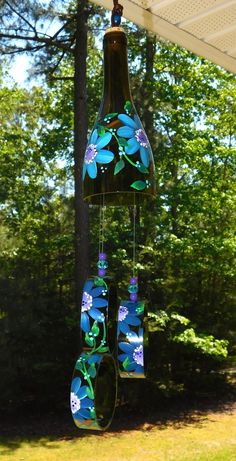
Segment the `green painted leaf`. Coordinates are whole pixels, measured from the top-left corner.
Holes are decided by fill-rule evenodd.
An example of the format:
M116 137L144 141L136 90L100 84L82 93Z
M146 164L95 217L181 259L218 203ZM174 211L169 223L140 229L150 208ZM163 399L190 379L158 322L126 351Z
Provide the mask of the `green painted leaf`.
M138 170L142 173L149 173L149 170L142 164L138 164L137 166Z
M97 286L104 286L104 282L103 278L97 276L94 281L94 285Z
M95 419L96 417L96 413L94 408L91 408L90 411L90 415L91 419Z
M126 147L128 144L128 142L125 138L119 137L119 143L122 147Z
M129 358L130 357L126 357L122 364L123 364L123 368L126 370L128 367L130 363Z
M86 387L86 390L88 398L93 399L94 399L94 394L93 390L88 387Z
M128 100L125 102L124 109L127 113L130 113L132 106L132 105L131 101Z
M92 363L89 368L88 371L88 373L93 379L96 375L96 368L94 363Z
M109 351L109 348L107 347L103 347L99 348L98 352L100 353L104 353Z
M116 117L118 114L118 112L113 112L115 113L110 113L105 116L105 119L110 119Z
M100 330L98 325L96 321L93 323L93 325L91 331L95 337L99 335Z
M98 125L97 127L97 131L99 136L103 136L106 132L106 131L103 125Z
M131 184L131 187L137 190L142 190L146 188L146 182L139 180Z
M118 174L125 166L125 164L122 158L121 160L119 160L115 166L114 173L114 175Z
M82 370L83 369L83 365L81 361L79 360L77 360L75 367L76 370Z
M94 340L94 339L90 337L88 333L86 333L85 336L85 341L89 346L93 346Z
M144 302L140 301L139 303L138 301L138 304L135 310L138 315L144 312Z

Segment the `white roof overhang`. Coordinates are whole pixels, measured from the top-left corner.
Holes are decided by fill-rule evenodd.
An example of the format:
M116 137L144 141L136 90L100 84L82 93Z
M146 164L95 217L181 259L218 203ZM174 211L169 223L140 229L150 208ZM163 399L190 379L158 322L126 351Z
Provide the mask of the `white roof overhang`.
M223 67L232 73L236 73L236 0L119 0L124 8L123 14L125 18L148 30L185 48L196 54L208 59L213 62ZM97 4L111 10L113 6L112 0L92 0Z

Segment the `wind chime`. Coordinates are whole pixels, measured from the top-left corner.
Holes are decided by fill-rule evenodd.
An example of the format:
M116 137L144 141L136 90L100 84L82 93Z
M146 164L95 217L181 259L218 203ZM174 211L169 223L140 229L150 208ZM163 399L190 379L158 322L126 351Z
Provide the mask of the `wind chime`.
M145 348L147 335L145 326L146 310L144 301L138 299L138 277L135 269L136 215L136 206L144 203L155 195L154 164L151 148L146 134L135 109L130 91L127 58L127 40L125 32L120 26L123 7L118 4L118 0L113 0L114 4L111 21L111 27L106 30L104 37L104 87L103 96L97 119L89 139L84 158L83 171L83 180L84 200L90 204L99 205L100 213L98 275L88 279L84 286L81 310L81 319L82 351L75 365L71 386L71 410L74 421L78 428L104 430L110 425L114 413L117 395L117 373L123 378L145 378ZM115 286L111 278L107 277L108 262L104 247L104 215L106 206L133 206L133 271L128 286L128 295L126 300L121 300L117 310L117 296Z

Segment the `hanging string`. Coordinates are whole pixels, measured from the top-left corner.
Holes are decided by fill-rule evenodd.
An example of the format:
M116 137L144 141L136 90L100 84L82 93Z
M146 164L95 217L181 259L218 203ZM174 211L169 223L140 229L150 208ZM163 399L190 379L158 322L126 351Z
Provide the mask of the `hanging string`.
M133 212L133 277L135 277L135 273L136 257L136 198L135 193L134 191L134 195Z
M104 236L105 220L105 198L103 193L102 199L103 203L102 204L102 233L101 250L103 253L104 251Z
M98 254L100 254L101 250L101 245L102 235L101 231L102 215L102 206L100 206L99 209L99 247Z
M104 286L108 291L107 285L104 279L106 275L106 271L108 267L107 259L107 255L104 252L104 241L105 219L105 194L102 194L102 199L100 204L99 213L99 251L98 256L99 256L97 264L98 270L98 276L95 283L98 286Z
M118 3L118 0L113 0L113 8L111 18L111 23L112 27L116 27L120 25L121 21L122 14L123 12L123 6Z
M99 253L104 252L104 237L105 219L105 198L103 193L102 197L102 201L99 212Z

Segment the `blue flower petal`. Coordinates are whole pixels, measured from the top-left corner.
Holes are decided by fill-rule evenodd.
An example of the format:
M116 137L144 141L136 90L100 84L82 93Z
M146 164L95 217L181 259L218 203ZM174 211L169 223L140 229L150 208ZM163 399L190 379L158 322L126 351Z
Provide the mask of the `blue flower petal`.
M125 127L120 127L117 131L118 136L120 136L125 138L129 138L133 136L134 136L134 129L130 127L124 126Z
M108 132L103 135L103 136L99 138L96 144L97 151L98 150L99 150L106 146L110 141L112 137L112 134Z
M95 363L99 363L101 361L102 357L101 355L97 354L93 354L89 357L88 362L90 364Z
M138 334L141 341L142 339L143 341L143 328L139 328Z
M134 349L135 348L128 343L124 342L120 342L119 344L119 348L124 352L127 354L132 354Z
M73 418L77 420L81 423L84 423L85 421L85 419L78 413L80 412L77 412L73 414Z
M94 285L94 282L91 280L87 280L85 283L83 291L89 293L91 289Z
M103 322L105 319L105 317L103 313L98 310L94 308L93 308L88 312L90 312L90 316L95 320L99 322Z
M136 122L130 117L127 115L123 114L119 114L118 117L118 118L123 124L128 126L129 127L136 129L138 128L138 126Z
M76 379L75 377L72 381L71 386L71 392L74 392L76 395L79 390L81 385L81 380L78 376Z
M128 308L129 314L133 315L137 315L136 309L138 305L138 304L139 303L135 302L130 301L130 302L123 303L122 301L122 305L126 306Z
M87 395L86 386L81 386L83 387L80 387L79 391L76 393L79 399L84 399Z
M123 362L127 357L127 354L122 354L118 355L118 360Z
M75 419L79 419L79 421L81 417L86 419L90 419L90 411L86 409L82 408L80 408L80 410L73 415Z
M102 307L106 307L108 305L108 301L104 298L95 298L94 297L92 306L98 308Z
M127 367L127 371L135 371L137 364L135 361L134 361L130 362L130 363Z
M140 155L142 162L146 168L147 167L149 166L150 158L148 149L142 146L140 148Z
M137 347L137 345L141 343L143 338L138 336L134 331L131 331L128 337L129 341L133 346L133 348Z
M92 289L90 293L93 298L94 298L101 295L104 289L104 286L101 286L97 287L93 289Z
M83 180L84 180L87 169L87 166L84 162L83 167L82 176Z
M130 329L128 324L124 321L120 322L118 322L118 327L121 332L126 335L126 334L130 332Z
M137 128L139 128L143 129L143 127L137 114L134 115L134 120L136 124Z
M128 141L128 145L125 148L125 150L128 155L132 155L138 151L140 147L139 143L138 142L134 136L133 138L132 138Z
M88 175L89 175L91 179L95 179L97 175L97 166L95 161L94 161L91 163L87 164L87 169Z
M85 409L84 408L92 407L94 404L93 400L89 399L90 398L86 398L82 400L81 399L80 405L81 403L81 408Z
M86 312L83 312L81 315L81 328L85 333L90 331L90 322L88 316Z
M96 129L92 132L89 143L92 144L96 145L97 140L98 136L97 129Z
M126 318L125 317L125 322L129 324L129 325L136 326L141 324L141 321L137 316L128 314Z
M102 150L99 151L96 157L97 164L98 163L105 164L109 163L114 159L114 155L112 151L102 149Z
M137 365L135 368L135 372L139 373L143 373L144 371L144 367L141 365L139 365L135 364Z

